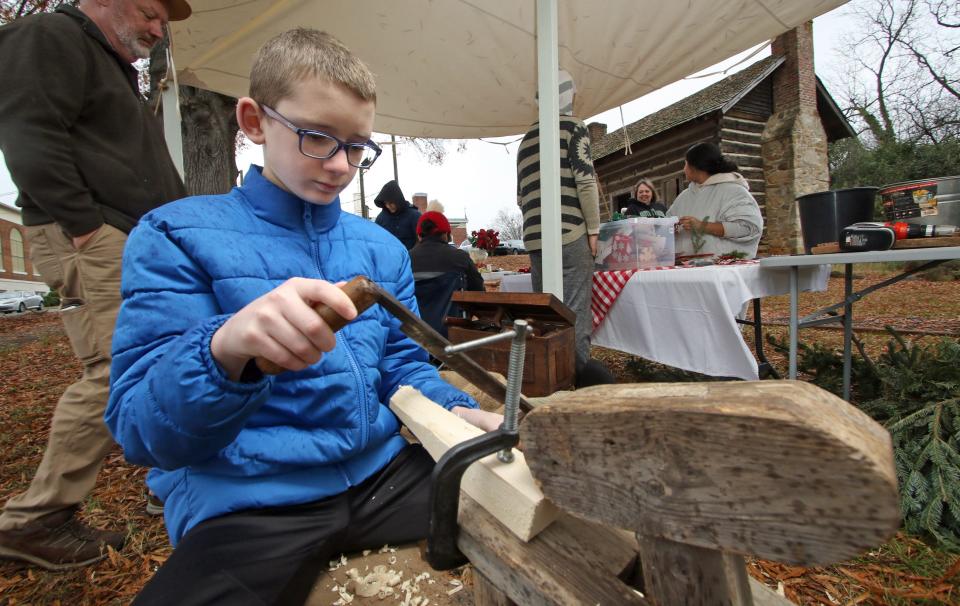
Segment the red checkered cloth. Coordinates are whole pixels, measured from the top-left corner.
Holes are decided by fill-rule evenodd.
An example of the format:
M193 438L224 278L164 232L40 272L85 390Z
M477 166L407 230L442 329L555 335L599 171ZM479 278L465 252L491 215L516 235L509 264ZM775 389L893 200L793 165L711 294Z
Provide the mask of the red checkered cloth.
M593 331L597 329L627 282L636 273L637 269L601 271L593 273L591 310L592 314L592 323Z

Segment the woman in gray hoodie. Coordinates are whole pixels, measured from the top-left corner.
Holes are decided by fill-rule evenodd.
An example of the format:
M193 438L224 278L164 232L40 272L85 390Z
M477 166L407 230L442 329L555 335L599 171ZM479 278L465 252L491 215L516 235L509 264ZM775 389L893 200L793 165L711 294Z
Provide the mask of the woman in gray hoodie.
M763 219L758 204L750 193L747 181L738 171L736 164L724 157L716 145L711 143L697 143L687 150L685 157L684 173L690 185L676 198L666 215L679 217L675 246L677 255L707 254L720 255L741 251L749 258L755 258L763 227Z

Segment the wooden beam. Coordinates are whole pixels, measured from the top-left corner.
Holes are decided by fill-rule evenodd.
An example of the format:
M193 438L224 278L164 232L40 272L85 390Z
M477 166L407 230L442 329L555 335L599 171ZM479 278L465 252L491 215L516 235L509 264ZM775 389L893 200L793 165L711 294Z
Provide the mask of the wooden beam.
M898 494L889 433L861 411L814 385L793 381L674 384L604 385L555 395L549 403L528 414L521 426L521 437L531 470L547 497L560 508L595 521L686 544L803 565L822 564L845 560L883 542L899 528Z
M484 458L469 467L461 482L461 490L469 495L499 520L520 539L527 541L548 526L558 516L558 511L545 497L534 481L522 452L514 450L514 462L506 463L499 462L494 454ZM390 408L418 439L436 461L452 446L482 434L482 431L425 397L414 388L405 385L391 399Z
M636 542L628 534L564 514L553 524L528 543L519 540L508 532L495 518L468 497L462 496L458 545L461 551L480 572L512 601L525 606L568 604L653 605L636 591L618 579L617 575L633 561L636 555Z
M474 569L497 588L497 603L503 604L504 595L516 604L531 605L584 604L651 605L655 602L641 594L646 591L641 580L639 590L620 579L636 576L638 543L632 534L561 513L557 521L529 542L523 542L512 535L492 516L467 496L462 495L461 504L459 548L469 558ZM794 606L790 601L750 578L748 582L754 606ZM693 604L684 598L679 601L664 602L658 604Z

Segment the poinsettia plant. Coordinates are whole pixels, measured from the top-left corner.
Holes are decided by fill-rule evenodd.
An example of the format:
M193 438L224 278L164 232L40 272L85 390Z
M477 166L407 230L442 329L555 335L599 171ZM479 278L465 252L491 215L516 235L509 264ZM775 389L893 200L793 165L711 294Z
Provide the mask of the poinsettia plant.
M500 243L499 238L499 232L491 229L479 229L481 230L472 231L469 239L472 246L486 251L491 254Z

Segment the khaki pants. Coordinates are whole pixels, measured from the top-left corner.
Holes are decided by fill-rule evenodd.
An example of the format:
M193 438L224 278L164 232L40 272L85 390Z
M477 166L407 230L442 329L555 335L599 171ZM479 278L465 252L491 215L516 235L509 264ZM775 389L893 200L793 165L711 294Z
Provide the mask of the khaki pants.
M10 499L0 515L0 531L16 528L47 514L81 503L92 490L104 458L114 443L105 425L103 416L108 399L111 343L114 326L119 309L121 260L126 234L111 226L103 225L78 251L56 223L27 227L31 260L49 287L60 292L63 323L75 354L83 364L83 376L66 389L55 408L46 451L27 491Z

